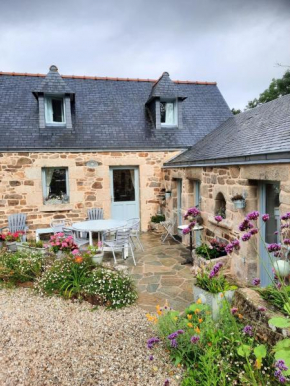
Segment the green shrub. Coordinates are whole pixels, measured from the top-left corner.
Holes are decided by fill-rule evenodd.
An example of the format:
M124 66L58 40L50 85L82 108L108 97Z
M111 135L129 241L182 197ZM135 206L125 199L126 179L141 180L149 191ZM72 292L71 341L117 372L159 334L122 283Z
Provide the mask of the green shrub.
M159 223L165 221L165 215L156 215L151 217L151 222L155 223Z
M33 280L41 275L43 271L45 262L41 253L22 250L17 252L3 251L0 254L0 280L7 283L8 282L14 284L18 282L24 282Z
M264 288L258 288L256 289L260 294L262 298L268 302L273 305L281 312L287 315L289 315L288 314L284 307L285 303L287 303L289 299L290 295L290 286L286 286L284 287L284 291L282 291L272 285L271 285Z
M220 270L222 267L222 263L218 263L213 266L209 265L201 269L196 276L196 286L197 286L211 293L215 294L226 291L235 289L238 287L230 285L230 284Z
M93 270L89 283L85 287L84 289L87 295L93 295L100 297L101 301L109 308L120 308L124 306L133 304L136 300L138 296L133 283L132 279L128 276L118 271L109 268L101 267Z

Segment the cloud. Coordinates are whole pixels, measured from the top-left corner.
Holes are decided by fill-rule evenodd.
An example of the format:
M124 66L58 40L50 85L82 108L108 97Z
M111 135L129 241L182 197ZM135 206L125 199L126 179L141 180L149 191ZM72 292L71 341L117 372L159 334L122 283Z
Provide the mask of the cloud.
M145 0L81 0L50 0L49 2L29 0L12 0L1 4L0 23L0 70L5 71L34 72L47 72L50 64L57 64L61 73L68 74L149 78L158 78L163 71L168 71L172 79L217 81L219 87L230 107L243 108L249 100L259 95L269 84L273 77L281 77L285 69L274 66L277 61L290 65L290 51L286 49L290 32L290 2L285 0L202 0Z

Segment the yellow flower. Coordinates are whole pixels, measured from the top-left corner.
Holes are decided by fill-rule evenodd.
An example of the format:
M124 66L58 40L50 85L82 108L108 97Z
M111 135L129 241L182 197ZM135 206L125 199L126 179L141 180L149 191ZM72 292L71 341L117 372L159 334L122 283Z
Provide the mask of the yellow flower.
M193 324L191 323L187 323L187 326L191 328L193 328Z
M197 327L193 330L198 334L201 332L199 328L200 327Z
M158 320L157 317L148 313L147 312L146 316L149 322L157 323Z
M178 320L178 317L175 317L173 318L175 322L176 321Z
M202 304L202 300L199 298L196 303L198 304Z
M187 314L187 317L190 321L192 319L192 315L191 314Z
M203 321L202 317L201 319L200 317L198 320L199 323L202 323Z
M196 314L200 313L200 309L197 308L194 312L196 313L194 314Z
M158 315L162 315L162 312L159 305L156 306L157 313Z

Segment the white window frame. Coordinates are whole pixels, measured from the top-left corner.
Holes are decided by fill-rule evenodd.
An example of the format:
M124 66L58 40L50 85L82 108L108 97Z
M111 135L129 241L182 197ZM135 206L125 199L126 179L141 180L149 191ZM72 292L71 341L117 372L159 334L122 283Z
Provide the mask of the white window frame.
M66 171L65 178L66 176L66 194L69 198L67 202L66 202L62 204L66 204L70 202L69 182L69 174L68 167L62 166L53 166L51 167L43 167L41 171L42 173L42 184L43 200L44 204L46 203L47 195L46 176L46 170L49 169L65 169Z
M178 125L178 112L177 105L178 107L177 100L178 99L161 99L160 102L160 113L161 115L161 103L172 103L173 105L173 123L171 124L160 122L161 123L161 127L166 128L176 128ZM160 120L161 120L161 116L160 115Z
M47 125L54 126L62 126L66 125L66 117L65 104L65 100L64 96L56 95L45 95L45 121ZM53 121L53 120L54 119L49 117L53 117L52 108L52 102L51 104L52 99L57 99L62 100L63 117L63 121L61 122L57 122Z

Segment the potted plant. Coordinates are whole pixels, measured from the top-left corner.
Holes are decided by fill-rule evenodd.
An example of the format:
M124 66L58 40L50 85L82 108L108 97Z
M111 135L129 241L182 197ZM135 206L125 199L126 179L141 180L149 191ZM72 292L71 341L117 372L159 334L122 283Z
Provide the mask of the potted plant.
M168 190L168 191L165 192L165 199L169 199L171 196L172 192Z
M231 302L233 297L236 286L232 286L221 272L221 269L224 265L220 262L212 266L207 266L200 269L196 276L196 282L193 288L194 301L196 302L200 299L201 302L209 305L212 310L212 315L215 320L218 318L220 309L224 300Z
M194 260L196 265L200 267L211 264L214 262L215 263L221 262L225 266L228 264L229 260L229 256L227 255L226 248L226 243L216 240L218 239L213 239L210 241L210 245L203 243L194 249L195 256Z
M90 246L89 245L87 254L90 258L91 256L92 261L95 265L99 265L102 264L103 259L104 255L104 252L102 248L102 242L99 241L97 246Z
M17 250L17 242L20 242L23 234L23 232L18 231L20 232L13 232L15 233L9 232L4 236L6 238L4 238L7 249L13 252L16 252Z
M64 254L70 254L68 253L79 254L78 247L74 242L73 236L65 236L64 233L60 232L50 237L50 242L49 240L48 247L59 257L60 257Z
M2 248L5 241L5 235L4 234L0 234L0 248Z
M23 250L30 250L34 252L39 252L44 255L47 251L47 248L44 247L43 241L39 240L40 241L30 240L26 241L28 242L21 243L17 243L17 245L18 249Z
M161 234L164 230L163 226L159 224L164 221L165 221L165 215L161 214L158 214L151 217L150 227L150 231L151 230L159 234L160 232Z
M244 196L240 194L235 194L237 195L234 195L231 199L234 205L235 209L241 209L245 208L246 203L245 200Z

